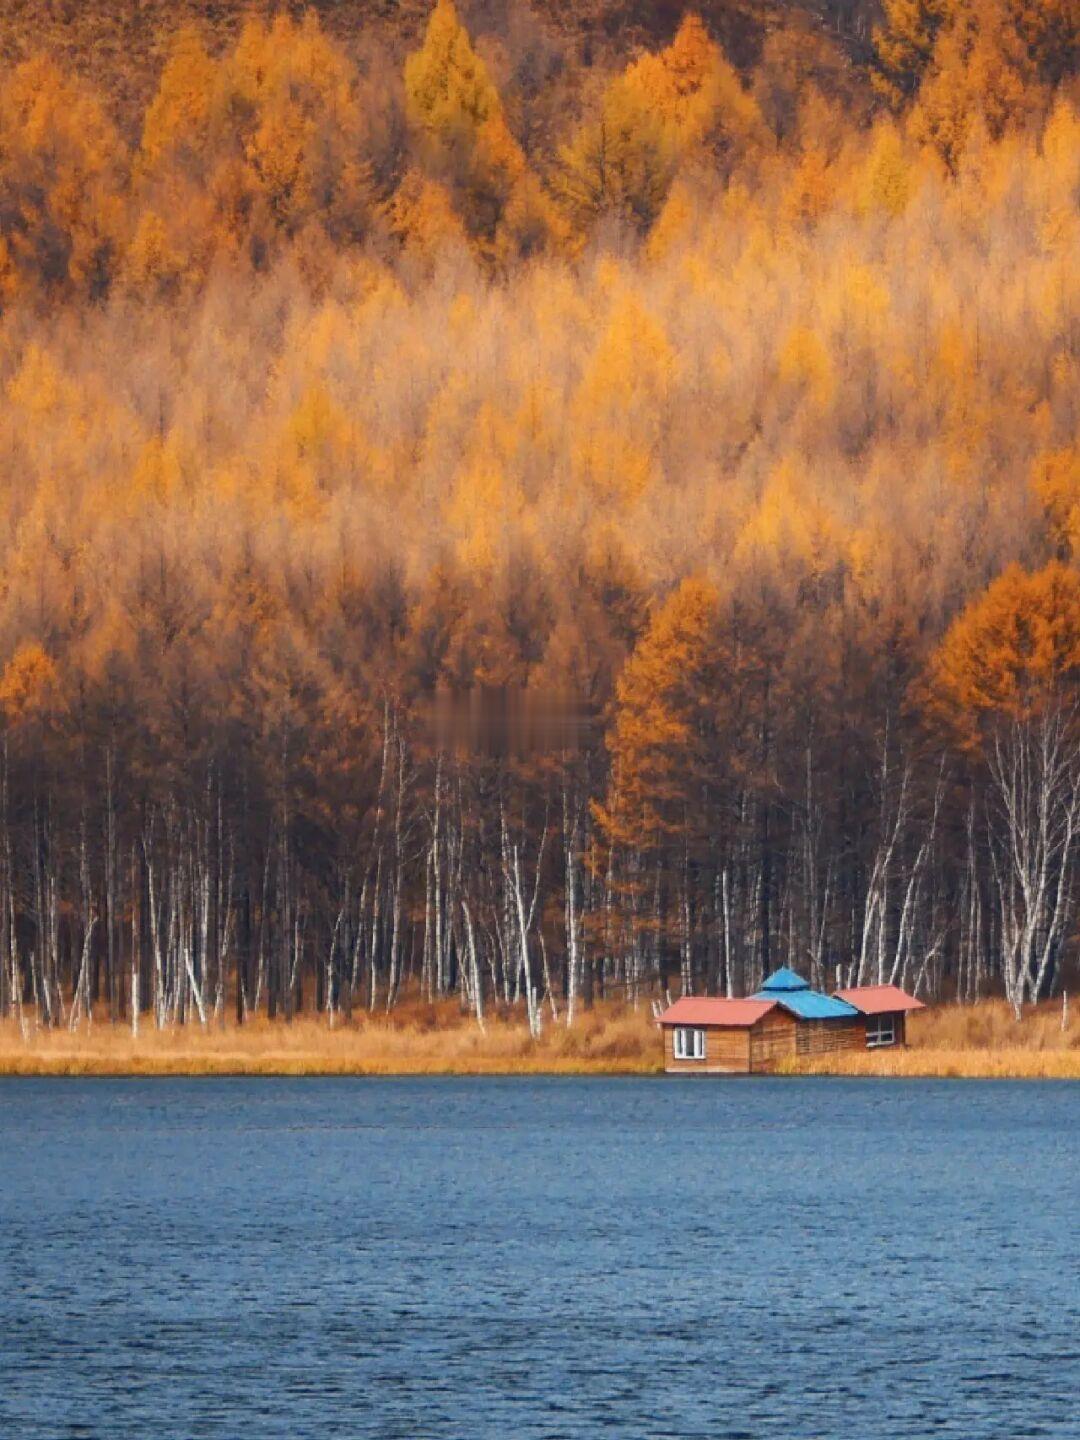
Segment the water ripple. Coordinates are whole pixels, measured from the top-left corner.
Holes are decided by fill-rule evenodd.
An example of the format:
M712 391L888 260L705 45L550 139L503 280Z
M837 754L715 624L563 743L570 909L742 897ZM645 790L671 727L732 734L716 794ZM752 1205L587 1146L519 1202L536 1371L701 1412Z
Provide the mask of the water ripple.
M907 1440L1077 1436L1080 1307L1073 1241L1080 1156L1080 1086L768 1081L716 1085L591 1081L0 1081L0 1435L1 1439L178 1440L428 1440L582 1440L599 1435L715 1440Z

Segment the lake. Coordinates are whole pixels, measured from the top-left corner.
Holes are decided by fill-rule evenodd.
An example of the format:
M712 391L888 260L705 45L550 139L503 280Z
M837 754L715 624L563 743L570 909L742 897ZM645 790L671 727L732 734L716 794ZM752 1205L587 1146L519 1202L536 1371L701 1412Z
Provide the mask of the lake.
M0 1435L6 1440L188 1440L547 1437L842 1438L1072 1436L1080 1434L1080 1287L1077 1246L1080 1193L1080 1085L832 1080L529 1079L0 1080Z

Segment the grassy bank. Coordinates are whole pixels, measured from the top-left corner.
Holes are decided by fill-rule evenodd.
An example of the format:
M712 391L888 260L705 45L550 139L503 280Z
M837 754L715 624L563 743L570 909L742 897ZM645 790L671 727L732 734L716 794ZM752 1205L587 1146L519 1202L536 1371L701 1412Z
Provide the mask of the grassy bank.
M1080 1051L1058 1050L1039 1051L1016 1046L998 1050L909 1048L901 1051L862 1052L819 1060L800 1061L784 1069L787 1074L923 1078L1080 1079Z
M247 1075L654 1074L661 1071L661 1046L647 1007L601 1006L576 1018L572 1029L548 1019L540 1039L532 1039L523 1016L489 1016L482 1031L473 1016L463 1016L456 1005L405 1004L389 1015L364 1016L331 1027L324 1018L302 1017L287 1023L259 1018L244 1025L190 1025L158 1030L144 1023L137 1038L129 1030L98 1023L78 1031L34 1029L24 1038L13 1022L0 1026L0 1075Z
M902 1050L861 1051L801 1061L792 1066L789 1073L831 1075L963 1078L1080 1079L1080 1014L1074 1005L1064 1031L1060 1001L1030 1009L1017 1024L1009 1006L1000 1001L987 1001L974 1006L939 1006L909 1016L909 1046Z
M540 1039L533 1040L521 1015L489 1016L483 1030L453 1004L434 1006L410 1002L389 1015L361 1016L348 1024L308 1016L286 1022L259 1019L244 1025L191 1025L159 1030L144 1023L138 1036L100 1020L75 1032L26 1025L25 1036L13 1020L0 1025L0 1075L239 1075L660 1074L661 1046L647 1003L635 1009L610 1002L578 1016L572 1029L548 1019ZM973 1007L942 1006L910 1018L910 1047L903 1051L859 1052L792 1064L789 1073L900 1076L1080 1079L1080 1006L1062 1031L1060 1004L1038 1007L1016 1024L1006 1004L992 1001Z

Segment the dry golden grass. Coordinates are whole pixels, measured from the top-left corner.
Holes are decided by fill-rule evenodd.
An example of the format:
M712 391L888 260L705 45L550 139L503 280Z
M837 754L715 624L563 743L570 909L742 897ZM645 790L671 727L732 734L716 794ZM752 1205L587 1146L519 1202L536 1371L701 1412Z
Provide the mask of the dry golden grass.
M1080 1014L1074 1005L1066 1029L1062 1030L1060 1002L1031 1009L1017 1024L1007 1003L988 1000L975 1006L943 1006L916 1013L909 1020L909 1048L859 1051L794 1062L786 1073L834 1075L963 1078L1080 1079Z
M932 1049L915 1049L854 1052L820 1059L799 1061L784 1067L784 1073L801 1075L866 1076L921 1078L1080 1079L1080 1050L1041 1051L1016 1047L998 1050Z
M520 1013L488 1017L484 1031L452 1002L435 1006L410 1001L388 1015L360 1015L352 1022L329 1026L325 1019L306 1016L287 1023L260 1018L242 1026L184 1026L159 1031L144 1022L138 1037L100 1021L74 1032L30 1027L24 1039L13 1020L0 1025L0 1075L243 1075L660 1074L663 1050L648 1005L601 1004L577 1017L572 1030L548 1018L541 1038L534 1042ZM1006 1004L992 1000L974 1007L942 1006L913 1016L909 1026L910 1049L840 1054L791 1064L787 1073L834 1075L1080 1079L1080 1006L1063 1032L1059 1005L1039 1006L1016 1025Z
M658 1074L662 1069L661 1045L646 1003L637 1010L620 1005L602 1005L577 1017L572 1030L547 1018L541 1039L533 1041L522 1016L488 1017L483 1031L454 1005L403 1005L391 1015L364 1016L331 1028L324 1018L302 1017L287 1023L260 1018L247 1024L199 1027L197 1023L159 1031L144 1022L136 1039L129 1030L100 1023L76 1031L35 1029L24 1039L13 1021L0 1026L0 1075L300 1075L595 1074Z

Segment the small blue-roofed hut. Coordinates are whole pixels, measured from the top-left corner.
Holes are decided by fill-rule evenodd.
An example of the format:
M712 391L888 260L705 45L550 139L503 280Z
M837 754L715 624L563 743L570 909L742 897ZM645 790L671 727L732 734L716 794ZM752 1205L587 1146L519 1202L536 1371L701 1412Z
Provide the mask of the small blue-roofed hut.
M785 1058L862 1048L867 1044L864 1014L847 1002L812 990L804 978L786 967L773 972L754 996L741 1000L683 996L660 1016L659 1023L665 1035L665 1068L668 1073L771 1073Z

